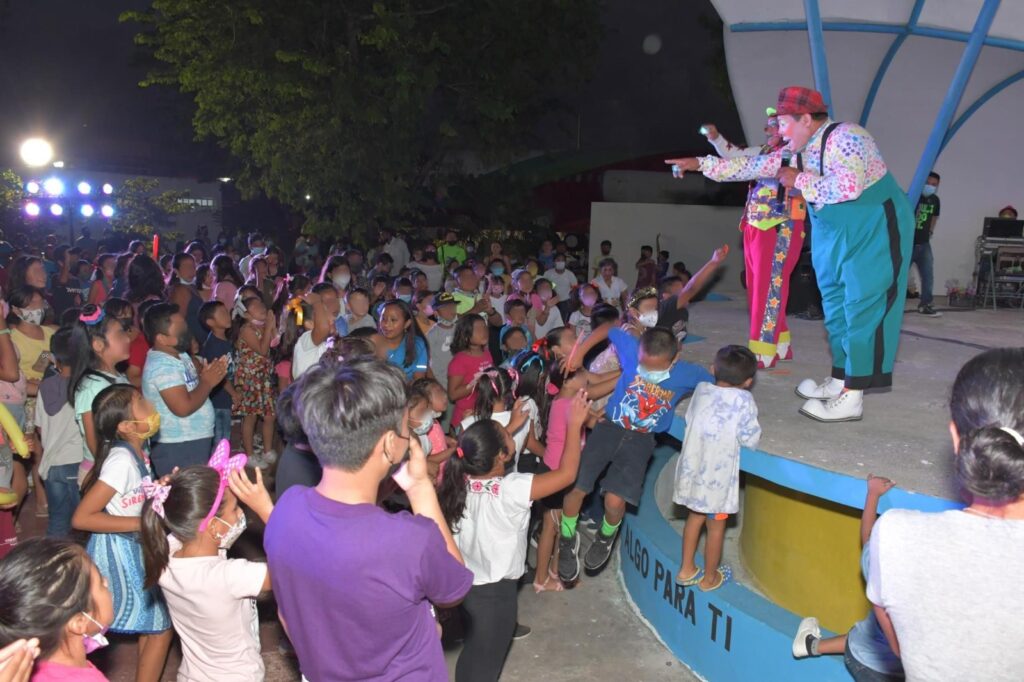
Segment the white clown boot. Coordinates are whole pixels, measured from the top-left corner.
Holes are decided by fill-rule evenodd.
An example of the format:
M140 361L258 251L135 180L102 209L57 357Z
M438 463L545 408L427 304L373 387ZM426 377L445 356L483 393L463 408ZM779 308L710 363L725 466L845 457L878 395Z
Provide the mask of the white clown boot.
M825 401L814 399L808 400L800 410L801 414L821 422L836 422L857 421L862 419L863 411L863 391L855 390L845 390L838 396Z
M811 379L806 379L801 382L796 389L796 394L800 397L806 400L829 400L837 397L842 393L844 386L844 381L830 377L818 385Z

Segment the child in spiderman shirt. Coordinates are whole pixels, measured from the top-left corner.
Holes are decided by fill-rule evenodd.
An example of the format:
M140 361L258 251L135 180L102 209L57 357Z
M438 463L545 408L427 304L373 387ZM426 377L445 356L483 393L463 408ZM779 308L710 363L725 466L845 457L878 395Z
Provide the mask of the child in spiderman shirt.
M608 471L602 483L604 494L604 517L602 526L584 559L584 566L590 573L600 571L609 559L627 503L638 504L648 463L655 445L654 434L667 431L674 417L674 408L684 396L692 392L699 382L714 382L712 375L703 368L677 359L679 345L671 330L658 327L646 329L639 340L623 331L607 325L596 330L576 348L567 362L567 371L574 371L591 348L607 338L614 347L620 362L622 373L605 408L606 420L598 423L587 440L574 489L564 499L558 567L559 576L563 582L571 583L579 577L580 565L578 554L580 543L576 530L578 515L584 499L607 467Z

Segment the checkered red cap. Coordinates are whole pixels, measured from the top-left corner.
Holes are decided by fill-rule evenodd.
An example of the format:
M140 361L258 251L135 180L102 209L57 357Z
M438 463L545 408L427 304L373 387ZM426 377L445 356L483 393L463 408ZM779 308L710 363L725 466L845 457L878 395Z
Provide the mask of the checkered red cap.
M791 86L780 89L776 110L778 115L790 115L795 116L804 114L827 113L828 108L819 92L809 88L798 86Z

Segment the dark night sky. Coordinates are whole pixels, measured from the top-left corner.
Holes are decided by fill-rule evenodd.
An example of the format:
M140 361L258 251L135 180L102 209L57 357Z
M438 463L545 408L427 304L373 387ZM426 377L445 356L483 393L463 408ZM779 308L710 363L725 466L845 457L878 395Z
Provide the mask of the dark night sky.
M56 144L59 155L73 165L193 175L218 174L218 164L208 146L191 143L190 110L184 98L171 92L137 87L147 67L131 41L136 27L116 22L121 10L146 7L146 0L7 0L0 21L0 130L3 138L0 160L15 163L18 142L28 134L44 134ZM713 85L714 62L725 58L714 44L722 29L709 0L643 0L606 0L606 38L594 78L575 105L582 118L583 150L624 150L637 155L685 148L704 149L695 131L701 121L715 121L724 129L739 130L735 109L724 92ZM656 55L645 54L642 47L645 35L658 34L662 47ZM575 146L575 132L561 139ZM716 26L710 29L701 23L702 16Z

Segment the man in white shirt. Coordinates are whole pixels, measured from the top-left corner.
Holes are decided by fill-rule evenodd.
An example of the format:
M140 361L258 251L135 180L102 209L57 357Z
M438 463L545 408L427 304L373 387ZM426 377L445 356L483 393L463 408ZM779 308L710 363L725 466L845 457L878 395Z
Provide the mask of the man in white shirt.
M410 262L410 255L408 247L404 239L389 228L382 228L380 231L380 241L382 245L381 253L387 253L392 257L393 261L390 272L391 277L397 277L401 271Z

